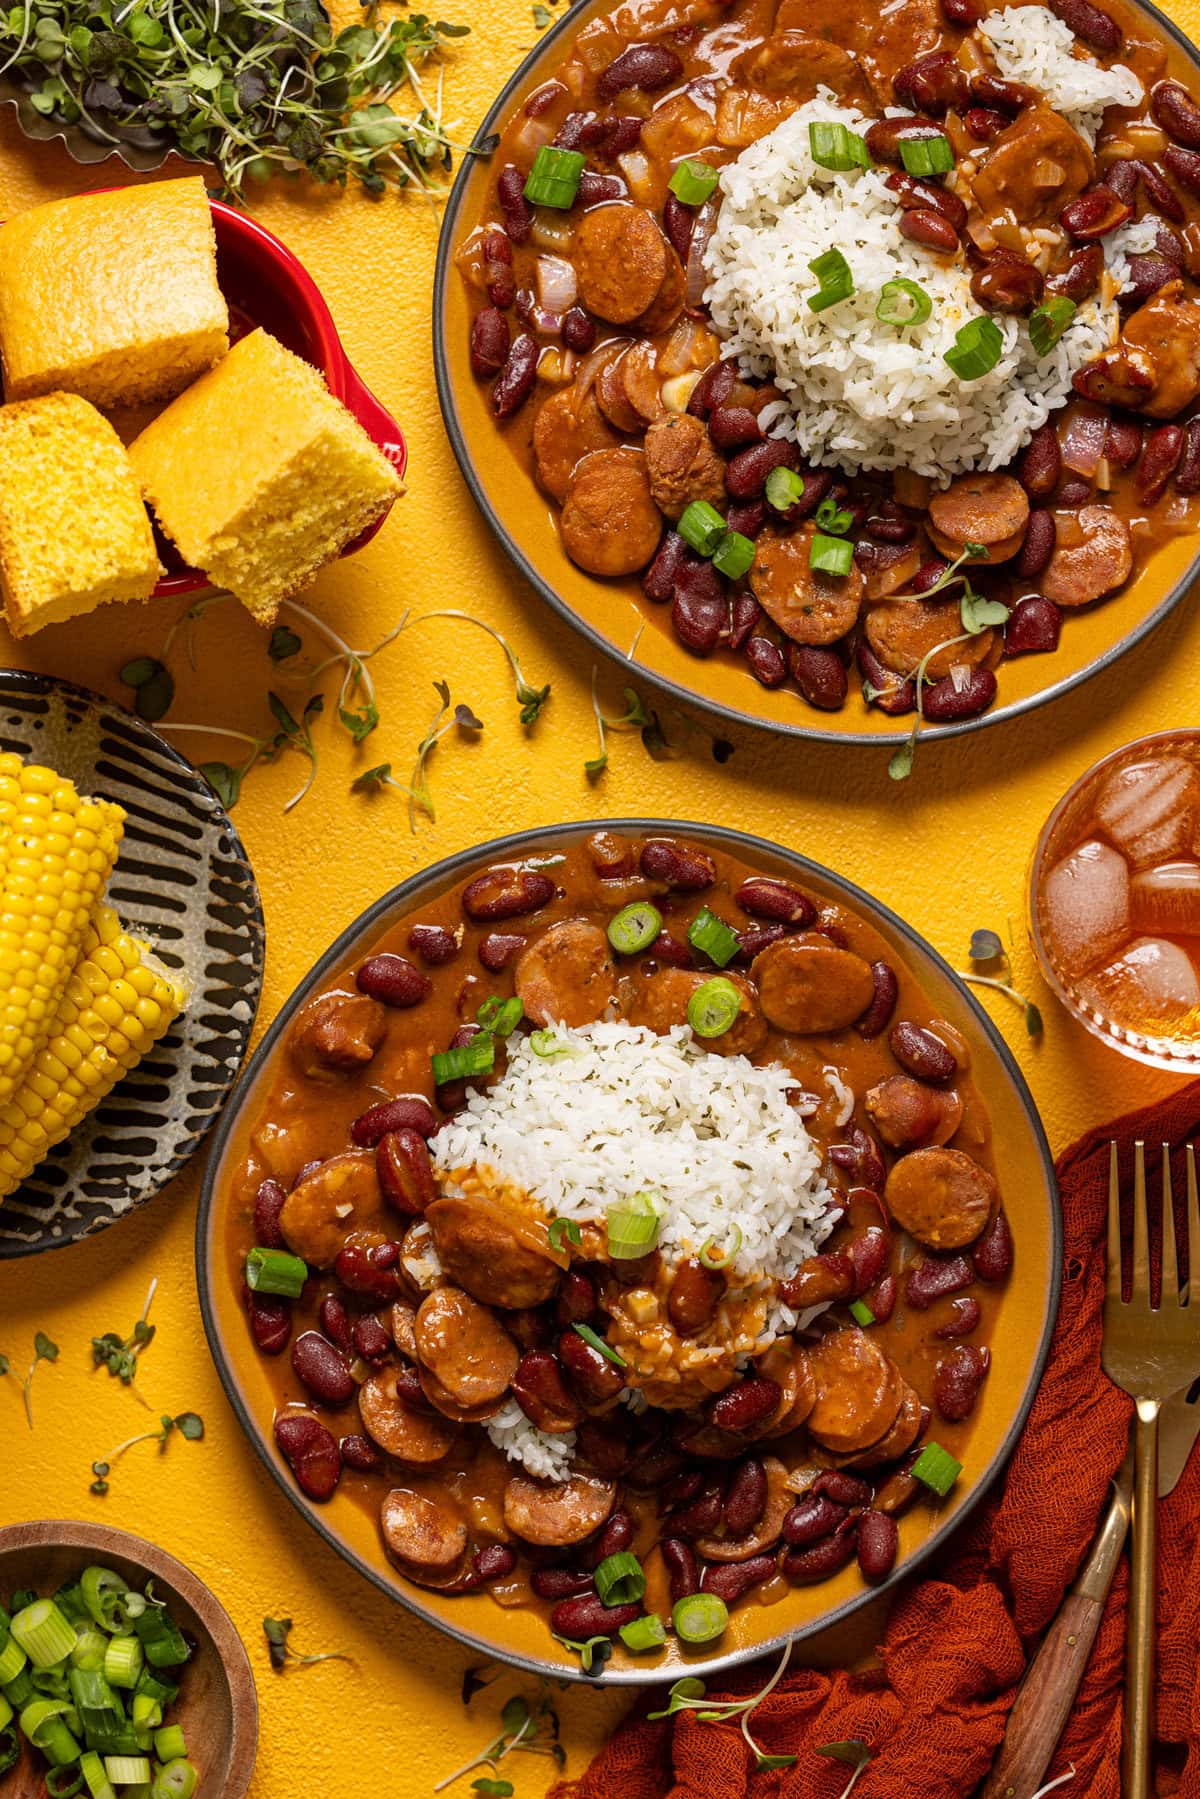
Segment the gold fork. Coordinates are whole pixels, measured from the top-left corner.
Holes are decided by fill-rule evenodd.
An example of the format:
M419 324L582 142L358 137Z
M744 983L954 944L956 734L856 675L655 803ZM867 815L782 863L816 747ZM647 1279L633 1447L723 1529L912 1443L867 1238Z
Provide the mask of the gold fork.
M1107 1236L1107 1279L1103 1318L1102 1364L1108 1377L1135 1401L1135 1478L1132 1523L1131 1578L1126 1671L1122 1790L1125 1799L1151 1799L1150 1760L1156 1619L1156 1502L1159 1411L1170 1395L1200 1374L1200 1206L1193 1149L1187 1149L1188 1287L1180 1291L1168 1144L1163 1146L1161 1291L1158 1308L1152 1306L1144 1144L1135 1143L1131 1286L1130 1300L1123 1300L1117 1144L1111 1146Z

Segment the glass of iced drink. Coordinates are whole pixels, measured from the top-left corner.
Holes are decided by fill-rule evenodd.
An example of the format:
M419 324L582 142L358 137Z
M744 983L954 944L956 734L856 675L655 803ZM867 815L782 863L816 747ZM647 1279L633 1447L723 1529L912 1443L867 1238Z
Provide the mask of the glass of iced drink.
M1200 730L1176 730L1149 736L1116 751L1089 769L1057 805L1042 833L1033 856L1030 909L1032 941L1047 979L1069 1011L1103 1041L1144 1063L1181 1073L1200 1073Z

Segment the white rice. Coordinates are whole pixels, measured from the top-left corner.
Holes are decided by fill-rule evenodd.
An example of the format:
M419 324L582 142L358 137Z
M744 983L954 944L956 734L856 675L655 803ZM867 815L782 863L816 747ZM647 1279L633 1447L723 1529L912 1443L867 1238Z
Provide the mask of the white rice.
M998 364L982 378L963 382L943 359L961 325L980 314L962 252L952 261L919 248L900 234L900 211L880 169L835 173L812 163L808 127L814 120L834 120L861 134L869 120L825 90L722 170L723 202L705 260L712 279L705 297L715 326L747 372L773 380L787 397L759 415L773 435L796 441L806 460L852 471L903 467L943 482L966 469L1004 467L1071 392L1071 376L1114 340L1118 320L1110 293L1082 304L1053 351L1038 359L1023 319L995 314L1004 342ZM934 302L929 320L911 330L885 326L874 316L881 287L897 276L918 282ZM819 286L808 262L834 247L843 251L855 279L852 297L817 314L806 303Z
M487 1433L495 1447L511 1460L520 1462L532 1477L561 1482L569 1476L577 1434L573 1430L553 1435L537 1430L515 1399L509 1398L501 1408L486 1424Z
M1141 220L1133 220L1111 232L1102 240L1107 267L1117 292L1123 291L1130 286L1128 258L1155 250L1159 223L1154 216L1148 215Z
M1067 117L1092 146L1107 105L1137 106L1143 98L1143 88L1135 73L1122 63L1104 69L1083 50L1069 27L1042 5L1001 8L986 15L978 28L991 47L1002 77L1034 86L1046 96L1054 110Z
M487 1090L473 1093L465 1108L432 1139L431 1151L439 1178L450 1186L471 1168L496 1185L515 1188L537 1200L548 1217L603 1221L610 1207L648 1189L657 1195L661 1210L658 1244L669 1256L692 1254L710 1239L727 1246L737 1225L743 1237L730 1271L756 1283L788 1273L816 1250L832 1228L820 1157L800 1115L786 1097L796 1078L781 1065L756 1066L743 1056L720 1056L697 1044L686 1024L662 1034L620 1022L601 1022L575 1030L559 1027L555 1034L570 1053L550 1060L535 1054L528 1037L511 1040L506 1073Z

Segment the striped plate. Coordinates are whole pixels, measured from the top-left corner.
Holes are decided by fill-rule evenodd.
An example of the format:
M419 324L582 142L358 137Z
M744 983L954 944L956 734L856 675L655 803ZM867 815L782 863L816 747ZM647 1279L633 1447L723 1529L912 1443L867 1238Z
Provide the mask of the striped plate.
M154 1196L199 1148L236 1079L255 1019L264 969L264 923L257 885L237 832L204 779L145 723L105 698L53 677L0 669L0 747L59 770L84 791L118 802L126 812L124 840L107 894L127 928L150 942L162 962L182 975L191 997L185 1012L151 1053L9 1199L0 1201L0 1260L59 1247L103 1229Z

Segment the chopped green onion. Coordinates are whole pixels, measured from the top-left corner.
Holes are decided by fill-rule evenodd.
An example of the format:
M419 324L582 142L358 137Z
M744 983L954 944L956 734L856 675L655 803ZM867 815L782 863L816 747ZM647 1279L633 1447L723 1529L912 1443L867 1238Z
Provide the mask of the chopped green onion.
M52 1769L47 1772L44 1783L47 1799L72 1799L83 1791L83 1782L82 1775L78 1769L68 1766Z
M646 1576L636 1556L627 1550L607 1556L596 1568L594 1578L597 1591L604 1605L615 1606L639 1602L646 1591Z
M12 1706L4 1697L0 1695L0 1733L2 1733L10 1723L14 1715L14 1710ZM5 1771L0 1766L0 1772Z
M831 536L818 532L813 535L810 547L809 564L811 569L837 576L846 576L850 571L854 556L854 545L848 538Z
M816 525L819 530L837 536L844 535L853 524L854 516L851 511L839 507L837 502L832 496L828 496L820 502L814 516Z
M523 190L524 198L531 204L562 210L569 210L575 203L586 158L581 152L543 145L538 150Z
M543 1059L551 1060L574 1055L575 1051L559 1037L553 1029L541 1029L530 1033L529 1045L535 1055Z
M444 1052L434 1053L431 1059L434 1082L439 1086L454 1080L491 1072L494 1066L494 1040L490 1033L482 1031L467 1043Z
M627 1366L624 1359L615 1349L611 1348L597 1332L586 1324L574 1323L572 1328L589 1346L597 1351L616 1366L623 1369Z
M97 1628L89 1626L77 1631L76 1642L70 1657L73 1666L87 1670L102 1668L109 1641L108 1636Z
M1072 320L1077 309L1076 303L1064 295L1053 294L1046 297L1032 312L1028 322L1029 337L1036 354L1039 358L1047 355L1059 341Z
M886 324L901 328L912 327L925 322L932 314L932 301L926 290L918 283L908 278L900 277L883 283L876 309L876 318Z
M725 521L712 505L705 501L693 501L685 509L676 526L676 530L692 548L705 557L711 557L726 534Z
M190 1799L196 1789L198 1777L194 1764L185 1759L175 1759L161 1768L155 1776L150 1799Z
M754 561L755 547L751 539L736 531L726 531L712 557L714 568L731 580L739 580L748 572Z
M685 1643L696 1644L709 1642L723 1634L730 1620L726 1603L714 1594L701 1592L689 1595L676 1602L672 1612L672 1623L678 1637Z
M700 159L685 158L676 167L668 184L670 190L681 203L688 206L700 206L709 198L719 181L719 171L710 164Z
M662 928L662 915L650 902L638 901L624 906L611 920L607 928L608 941L619 954L634 955L647 948L658 936Z
M11 1620L11 1636L25 1652L34 1669L49 1669L69 1658L76 1641L76 1630L65 1618L53 1600L40 1599L17 1613Z
M154 1743L155 1754L161 1762L166 1763L187 1756L187 1748L185 1736L181 1727L176 1724L159 1729L155 1734Z
M620 1627L619 1634L624 1644L631 1652L640 1653L661 1647L665 1643L666 1633L662 1618L657 1614L647 1614Z
M13 1679L3 1683L4 1698L18 1711L34 1696L35 1690L30 1672L26 1666ZM20 1653L15 1644L9 1646Z
M144 1659L141 1644L136 1637L117 1637L110 1641L104 1659L104 1677L114 1686L130 1690L136 1687L142 1668Z
M80 1771L86 1783L91 1799L115 1799L114 1791L107 1777L100 1756L90 1749L80 1758Z
M862 1327L866 1328L875 1322L875 1315L869 1306L861 1299L854 1299L849 1308L851 1314L857 1323Z
M162 1608L156 1606L150 1608L135 1620L136 1633L142 1644L146 1660L154 1669L177 1666L187 1661L191 1652L183 1636L169 1616Z
M687 1021L697 1036L704 1038L714 1038L726 1032L735 1022L741 1007L742 996L730 980L724 977L715 977L706 981L692 994L687 1007Z
M718 966L723 968L734 958L740 946L738 937L726 922L710 910L707 906L703 906L689 927L687 934L689 943L706 955Z
M25 1737L44 1753L53 1766L66 1766L76 1761L80 1753L80 1747L63 1721L63 1714L72 1710L68 1701L38 1698L29 1702L20 1713L20 1728Z
M657 1194L643 1190L609 1208L606 1219L609 1256L615 1260L633 1260L649 1253L657 1244L662 1206Z
M713 1271L723 1270L733 1262L742 1247L743 1233L740 1226L735 1223L730 1226L729 1244L723 1249L718 1248L716 1236L708 1238L700 1249L698 1258L702 1266Z
M123 1707L118 1696L104 1673L98 1670L72 1669L69 1676L69 1691L86 1740L91 1745L96 1737L119 1732L125 1724Z
M845 125L828 121L809 123L809 142L811 159L820 166L834 172L845 172L855 168L872 168L872 161L864 138L850 131Z
M946 1497L962 1470L962 1464L938 1443L931 1441L925 1445L910 1471L912 1477L923 1484L940 1497Z
M919 177L928 177L950 172L955 167L955 158L949 139L943 133L924 136L901 137L898 142L902 163L907 173Z
M110 1781L116 1786L127 1786L150 1782L152 1771L150 1760L146 1757L134 1755L105 1756L105 1771Z
M161 1724L163 1719L163 1711L161 1702L145 1693L135 1692L132 1699L131 1720L136 1732L155 1728Z
M122 1579L113 1570L91 1565L83 1571L80 1582L83 1601L95 1623L102 1629L114 1633L127 1628L133 1614L127 1602L138 1597L129 1593Z
M248 1252L245 1265L246 1286L252 1291L295 1299L301 1296L308 1274L307 1264L300 1258L288 1252L256 1246Z
M562 1253L564 1237L577 1248L581 1243L581 1230L577 1221L560 1216L553 1219L548 1229L548 1239L551 1249Z
M767 477L764 492L767 502L774 510L782 512L790 509L803 495L805 488L804 480L796 471L781 466L771 470Z
M140 1695L147 1695L165 1705L172 1703L178 1698L180 1689L178 1685L158 1678L147 1669L142 1674L137 1684L136 1692Z
M963 381L975 380L990 372L1000 360L1003 350L1003 336L995 321L986 315L981 315L967 321L956 333L955 345L944 353L944 360Z
M818 294L808 297L807 305L815 312L821 312L851 296L854 291L853 277L848 263L841 251L835 249L824 253L809 261L808 266L817 279L819 286Z
M0 1687L7 1689L25 1669L27 1658L24 1652L16 1641L11 1636L3 1651L0 1651ZM7 1694L7 1698L12 1698L12 1694Z
M476 1020L482 1030L502 1038L508 1037L521 1021L524 1011L521 1000L515 996L507 998L492 996L478 1008Z

